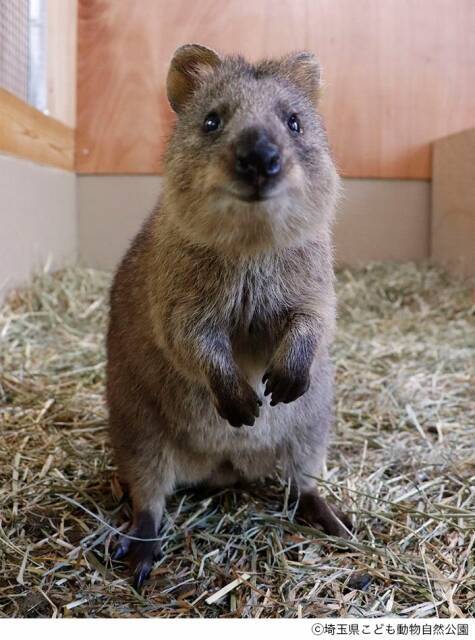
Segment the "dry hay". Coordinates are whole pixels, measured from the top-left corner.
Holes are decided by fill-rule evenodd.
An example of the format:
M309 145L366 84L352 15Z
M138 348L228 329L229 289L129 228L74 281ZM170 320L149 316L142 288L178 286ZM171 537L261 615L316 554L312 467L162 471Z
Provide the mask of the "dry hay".
M335 354L337 369L337 427L326 478L320 485L336 502L345 504L355 523L356 538L345 546L294 522L285 486L277 481L238 492L226 491L207 496L181 492L169 502L163 533L163 555L141 595L132 590L125 566L111 563L109 554L114 537L109 529L78 505L123 529L129 513L111 489L113 467L107 442L106 417L103 399L104 365L103 343L109 275L76 269L37 278L31 287L15 294L0 313L1 354L0 419L2 424L0 512L0 610L2 616L264 616L473 616L475 612L475 523L474 370L475 337L473 292L432 267L374 265L360 272L339 273L340 322ZM244 573L250 577L212 605L205 600Z

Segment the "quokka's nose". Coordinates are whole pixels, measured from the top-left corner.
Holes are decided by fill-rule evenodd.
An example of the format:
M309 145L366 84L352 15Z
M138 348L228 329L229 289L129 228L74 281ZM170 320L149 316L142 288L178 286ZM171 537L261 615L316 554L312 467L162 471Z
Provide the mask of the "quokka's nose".
M236 146L235 155L235 169L238 176L247 181L254 182L259 178L271 178L278 175L281 170L281 160L279 147L268 139L266 136L251 134L243 137Z

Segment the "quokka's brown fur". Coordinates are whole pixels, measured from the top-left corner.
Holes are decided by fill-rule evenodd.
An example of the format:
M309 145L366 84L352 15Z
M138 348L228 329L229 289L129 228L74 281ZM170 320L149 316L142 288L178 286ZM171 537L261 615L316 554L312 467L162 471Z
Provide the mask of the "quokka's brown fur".
M168 76L168 97L179 117L166 154L163 196L132 244L117 271L112 289L108 339L107 396L110 415L110 431L120 475L130 492L135 516L130 534L142 539L157 537L166 498L180 485L231 485L237 481L264 478L279 469L298 492L303 517L313 525L321 524L329 534L346 535L339 516L317 493L313 483L324 462L332 416L333 373L329 353L335 318L331 233L338 178L329 153L323 124L316 110L320 80L318 64L312 54L302 53L253 65L238 57L223 57L200 45L186 45L175 52ZM263 139L278 152L279 175L262 183L260 174L236 175L236 148L245 135L252 142ZM128 554L139 587L151 568L158 544L123 539L117 547L116 558ZM220 116L217 130L205 131L203 123L209 113ZM289 118L296 116L300 130L292 130Z

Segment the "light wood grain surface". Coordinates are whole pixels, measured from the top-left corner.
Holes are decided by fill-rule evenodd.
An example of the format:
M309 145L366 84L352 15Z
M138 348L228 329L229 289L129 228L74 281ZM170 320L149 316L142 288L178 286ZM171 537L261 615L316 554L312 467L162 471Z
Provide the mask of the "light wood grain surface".
M475 127L440 140L434 145L432 195L431 252L433 260L459 276L472 278L475 285Z
M83 173L154 173L160 170L161 153L173 118L165 98L165 80L168 63L176 46L188 42L200 42L224 52L241 52L253 59L278 55L295 49L310 49L318 55L323 66L325 85L322 103L331 142L339 168L346 177L429 178L431 169L430 146L433 140L475 124L475 0L198 0L79 0L78 104L76 166Z
M74 130L66 125L43 114L6 91L0 89L0 153L5 153L28 159L40 164L53 166L72 171L74 167Z

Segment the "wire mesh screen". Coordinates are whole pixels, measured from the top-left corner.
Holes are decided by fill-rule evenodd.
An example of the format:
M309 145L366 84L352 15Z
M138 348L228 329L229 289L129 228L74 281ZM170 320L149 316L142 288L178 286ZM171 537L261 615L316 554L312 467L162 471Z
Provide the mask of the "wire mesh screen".
M0 0L0 86L24 100L28 100L29 48L29 0Z
M29 102L40 110L46 110L46 33L45 0L0 0L0 87L15 95L21 99Z
M29 0L30 8L29 43L29 76L28 99L31 104L42 111L47 111L47 52L46 39L47 35L46 26L46 0Z

